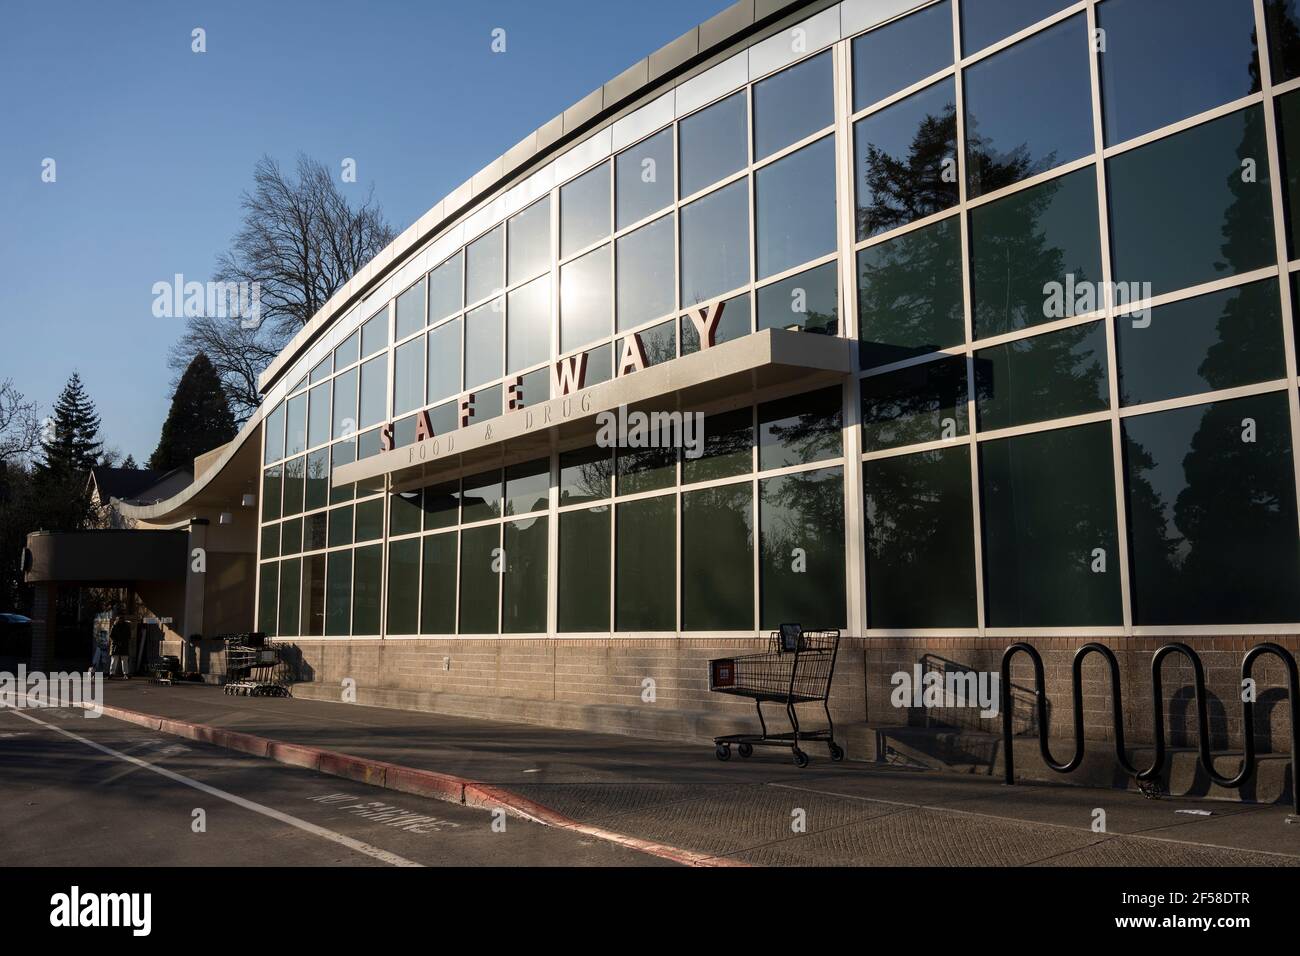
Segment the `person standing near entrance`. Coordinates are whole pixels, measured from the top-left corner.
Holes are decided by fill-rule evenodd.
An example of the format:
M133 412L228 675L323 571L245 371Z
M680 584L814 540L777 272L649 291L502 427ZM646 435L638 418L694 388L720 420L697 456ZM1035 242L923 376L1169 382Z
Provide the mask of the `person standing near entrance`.
M109 674L110 679L117 674L120 666L121 674L124 679L129 679L130 626L119 610L111 629L109 639L111 662Z

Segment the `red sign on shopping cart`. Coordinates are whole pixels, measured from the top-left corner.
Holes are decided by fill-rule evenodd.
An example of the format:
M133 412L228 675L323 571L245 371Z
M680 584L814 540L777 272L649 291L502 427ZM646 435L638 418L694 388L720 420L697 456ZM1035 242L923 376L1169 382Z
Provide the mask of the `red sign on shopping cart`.
M735 659L720 659L711 661L711 688L731 687L735 686Z

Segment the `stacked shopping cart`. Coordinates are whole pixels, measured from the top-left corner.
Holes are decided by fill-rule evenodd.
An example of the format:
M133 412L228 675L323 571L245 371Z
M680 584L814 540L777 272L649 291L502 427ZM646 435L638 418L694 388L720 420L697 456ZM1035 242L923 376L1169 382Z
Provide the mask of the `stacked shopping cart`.
M284 673L281 645L265 641L265 633L253 632L225 636L226 664L225 694L230 695L286 697L290 696L289 685Z

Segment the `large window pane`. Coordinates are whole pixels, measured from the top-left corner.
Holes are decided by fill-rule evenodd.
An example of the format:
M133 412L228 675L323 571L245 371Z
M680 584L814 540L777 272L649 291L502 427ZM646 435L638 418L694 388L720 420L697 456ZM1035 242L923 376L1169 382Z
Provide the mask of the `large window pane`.
M759 481L761 562L760 573L761 600L760 627L764 630L774 629L784 622L797 622L808 628L844 627L847 621L845 575L843 474L841 468L830 468L767 479Z
M387 355L381 355L361 365L360 406L358 428L365 428L383 421L387 416L387 367L388 363Z
M499 524L462 530L461 545L459 632L465 634L498 633L498 605L500 576Z
M1128 406L1283 378L1286 374L1278 281L1270 279L1153 309L1146 314L1116 317L1116 326L1121 402Z
M510 293L508 298L507 319L508 328L507 343L507 371L513 373L546 361L551 355L551 285L549 276L543 276Z
M352 441L342 441L330 446L331 469L336 470L341 466L353 462L355 458L355 447ZM353 499L355 492L355 484L330 485L329 493L329 503L333 504Z
M748 106L745 92L741 91L684 119L679 123L680 183L681 197L689 196L745 167L748 162Z
M695 459L684 453L682 460L682 483L695 483L749 473L753 470L752 453L753 436L752 407L746 406L732 411L704 414L703 452Z
M1120 155L1107 162L1115 278L1120 282L1149 284L1154 295L1257 269L1276 262L1271 209L1270 176L1262 108L1252 107Z
M611 478L613 470L613 457L611 448L592 447L560 453L560 505L570 505L609 498L611 494Z
M985 431L1105 410L1109 407L1109 382L1107 370L1107 340L1104 322L1095 322L1012 342L975 352L976 400L980 429Z
M623 632L676 630L676 503L673 495L617 504L616 521L616 630Z
M977 618L969 446L961 446L866 462L864 468L869 628L939 628L976 626Z
M610 334L612 329L611 315L612 307L611 245L604 245L561 268L561 324L560 347L562 352L568 352Z
M1016 33L1057 12L1072 4L1073 0L963 0L961 7L963 50L968 55Z
M1088 168L1022 191L971 211L972 289L976 337L987 337L1074 315L1082 297L1051 292L1055 290L1078 289L1101 281L1101 269L1095 170ZM1087 312L1099 308L1095 300L1078 311Z
M565 258L611 234L611 198L610 163L604 163L560 188L560 214L561 256Z
M307 394L303 393L296 396L288 401L286 406L287 410L285 446L285 456L290 457L299 454L306 449Z
M424 339L420 337L407 342L395 350L394 369L394 414L399 415L420 407L425 403L425 385L426 379L424 363L426 347Z
M423 278L396 299L396 339L400 340L424 327L426 323L425 284Z
M1290 421L1286 393L1272 393L1125 419L1123 424L1132 574L1134 624L1147 625L1291 623L1300 620L1300 567Z
M462 523L469 523L501 517L502 473L498 469L484 473L465 477L463 481L462 502Z
M550 234L550 200L547 196L511 218L508 223L508 283L514 285L548 269L551 261Z
M386 347L389 343L389 313L387 307L367 320L360 330L361 335L360 340L361 349L360 356L364 358Z
M1295 0L1265 0L1265 19L1267 24L1272 78L1275 85L1300 76L1300 3Z
M755 213L757 233L757 270L760 279L783 272L800 264L833 252L836 247L836 220L834 136L828 136L758 171L756 175Z
M754 103L754 156L759 160L832 124L834 114L831 53L827 51L802 62L756 84L753 89Z
M498 298L466 314L465 320L465 388L470 389L502 376L504 299Z
M304 510L310 510L323 507L327 504L329 484L328 448L321 448L307 456L304 499Z
M316 447L328 441L330 437L330 385L326 383L315 387L309 392L308 447Z
M758 411L759 433L759 468L764 471L838 457L842 454L841 430L842 426L841 387L833 387L761 404Z
M354 550L353 604L352 611L352 635L371 636L380 634L380 622L383 549L380 544Z
M966 69L964 80L969 195L975 198L1094 152L1089 47L1086 18L1080 14Z
M454 634L456 627L457 546L458 535L454 532L423 537L422 592L420 616L420 634Z
M278 609L279 564L275 562L266 562L261 565L258 587L258 630L269 636L273 637L277 635Z
M461 387L461 330L462 320L458 318L428 332L427 367L428 401L436 402L457 394Z
M458 480L428 486L424 491L424 531L454 527L458 522L460 498L460 486Z
M462 306L463 256L459 253L436 268L429 276L429 322L436 322L459 310Z
M355 536L358 542L378 539L383 536L384 508L384 498L375 498L360 502L356 505Z
M328 558L326 598L325 633L328 636L344 636L350 634L351 602L352 553L348 550L329 553Z
M264 465L284 458L285 436L285 407L282 402L266 417L264 427L265 433Z
M744 293L722 302L723 310L714 331L714 345L741 338L751 333L752 325L750 302L748 293ZM681 355L692 354L700 349L699 333L689 315L683 315L680 321ZM698 309L693 311L698 315Z
M736 484L683 493L682 498L682 629L690 631L726 630L749 630L753 628L753 503L751 482Z
M422 520L424 512L421 489L390 494L389 499L389 536L393 537L418 532L422 529Z
M420 540L416 538L390 542L388 551L389 559L387 587L387 617L385 631L386 635L412 635L417 633L420 574Z
M549 503L549 458L544 458L535 461L509 466L505 472L505 515L518 515L547 510Z
M616 463L617 482L616 487L618 495L635 494L672 486L676 481L677 448L670 446L671 436L667 429L660 429L655 440L658 447L636 449L618 448Z
M353 543L354 506L348 505L343 507L331 509L328 514L327 546L330 548Z
M987 625L993 627L1049 627L1121 625L1122 619L1110 423L1103 422L1075 428L1051 431L982 443L980 450Z
M282 466L274 466L264 471L262 489L262 520L272 520L281 516L282 512Z
M357 361L359 357L360 341L360 329L349 335L334 351L334 363L336 369L341 369Z
M503 244L504 226L499 225L488 233L468 245L466 249L466 294L467 304L477 302L501 290L504 282Z
M1276 99L1279 146L1283 183L1289 259L1300 257L1300 90ZM1296 41L1300 48L1300 34ZM1300 50L1296 55L1300 59Z
M684 207L681 212L681 304L686 306L705 301L750 282L748 180L740 180Z
M764 287L757 292L758 329L776 328L834 335L839 334L838 301L838 263L833 261Z
M560 632L608 632L610 628L610 510L607 505L593 508L562 513L559 517L558 628Z
M339 438L351 436L357 432L357 386L359 370L354 368L337 376L333 381L333 422L332 437Z
M943 1L862 35L853 41L854 87L854 110L860 110L952 65L954 50L952 34L953 22L950 0Z
M305 457L299 457L286 462L284 466L284 483L283 514L287 516L302 513L305 487Z
M957 177L957 150L955 82L947 78L863 119L855 125L856 230L859 241L953 207L959 202L960 186Z
M621 229L641 220L673 202L674 179L673 156L673 130L669 127L635 145L616 157L616 228Z
M300 624L299 618L300 604L301 560L297 558L280 562L279 597L279 611L277 635L281 637L298 635Z
M545 633L547 629L548 519L545 515L504 524L505 567L502 604L502 633Z
M675 260L676 256L675 217L669 214L617 240L617 329L625 330L672 311L675 305Z
M857 255L859 328L861 360L864 367L884 365L963 343L965 331L960 222L957 216L863 249Z
M1108 145L1120 143L1260 90L1253 0L1108 0L1097 7L1098 25L1108 38L1100 60L1106 139Z
M968 433L968 393L966 360L964 356L934 361L882 375L865 378L861 381L862 425L863 450L869 452L908 445L955 439Z

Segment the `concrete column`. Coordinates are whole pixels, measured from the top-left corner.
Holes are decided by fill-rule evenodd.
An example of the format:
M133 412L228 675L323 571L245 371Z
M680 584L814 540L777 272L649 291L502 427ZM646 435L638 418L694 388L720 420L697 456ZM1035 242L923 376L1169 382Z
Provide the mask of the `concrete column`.
M190 637L195 634L205 635L204 626L204 606L207 552L206 538L209 521L205 518L191 518L189 528L189 550L187 555L184 612L179 630L182 636L182 669L188 671L197 671L199 667L197 646L190 641Z
M31 630L31 651L28 665L31 670L49 671L53 660L57 622L57 585L53 583L39 583L34 586L34 595Z

